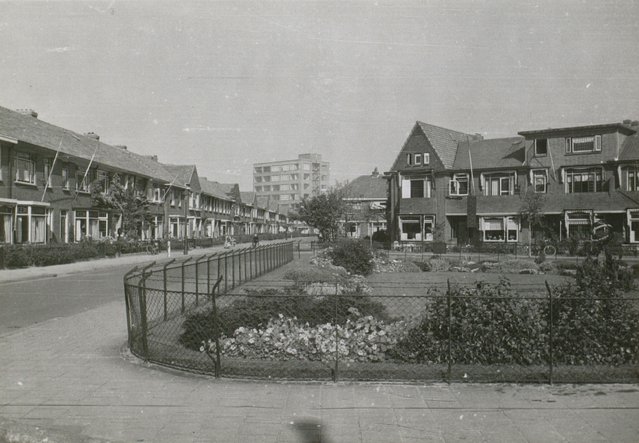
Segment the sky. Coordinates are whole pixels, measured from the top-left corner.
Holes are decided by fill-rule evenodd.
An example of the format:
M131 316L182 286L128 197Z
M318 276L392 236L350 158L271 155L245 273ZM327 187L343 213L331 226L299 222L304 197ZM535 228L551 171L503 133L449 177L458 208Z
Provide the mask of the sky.
M374 171L389 171L416 120L490 138L515 136L519 131L639 119L639 1L622 0L598 1L335 1L214 2L208 1L34 1L0 2L0 107L34 109L44 121L78 132L96 132L106 144L125 144L133 153L157 154L161 163L196 164L199 175L222 182L239 183L242 190L252 190L252 163L294 159L301 153L315 152L331 163L331 182L343 182Z

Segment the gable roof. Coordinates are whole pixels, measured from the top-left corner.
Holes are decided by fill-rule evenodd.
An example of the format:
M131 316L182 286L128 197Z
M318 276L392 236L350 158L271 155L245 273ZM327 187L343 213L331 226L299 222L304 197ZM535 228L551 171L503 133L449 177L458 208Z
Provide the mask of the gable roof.
M251 191L246 192L242 191L241 190L240 195L242 203L244 203L248 205L254 205L256 197L256 193Z
M471 168L470 162L472 157L472 165L473 169L485 169L511 167L521 167L525 159L526 147L526 141L521 137L504 138L465 142L460 143L458 148L457 153L453 168L463 170Z
M476 135L472 135L418 121L417 124L428 140L440 159L444 166L448 169L452 168L454 163L457 151L458 143L467 141L476 137Z
M196 170L195 165L182 165L166 164L162 164L166 170L170 173L173 178L174 185L179 186L185 186L188 184L190 185Z
M55 151L59 149L61 153L80 159L88 161L93 157L96 164L106 166L122 172L127 172L171 183L172 178L166 169L158 162L148 157L131 152L126 149L109 145L98 140L48 123L30 115L25 115L0 106L0 135L4 135L25 143Z
M345 198L350 198L355 199L359 198L366 199L376 199L385 200L387 197L388 184L386 179L380 175L364 175L358 177L344 186Z

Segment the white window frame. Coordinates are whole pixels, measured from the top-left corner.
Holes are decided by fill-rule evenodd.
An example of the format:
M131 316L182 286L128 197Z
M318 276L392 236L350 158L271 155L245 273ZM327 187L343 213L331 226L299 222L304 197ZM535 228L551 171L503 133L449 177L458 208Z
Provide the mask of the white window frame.
M639 209L627 209L627 224L629 236L629 243L639 243ZM632 230L633 224L636 224L637 228L636 230Z
M532 180L531 181L534 193L547 193L548 183L548 177L547 170L543 169L535 169L531 171ZM543 180L543 191L537 191L537 180L540 176Z
M483 189L483 195L496 197L494 196L514 195L517 178L516 172L496 172L498 173L485 174L481 173L480 177ZM495 180L497 183L497 192L495 195L492 191L492 184ZM506 183L506 189L504 189L504 183Z
M630 192L639 191L639 168L629 167L625 169L626 174L626 184L625 189ZM634 183L634 190L631 184L631 179Z
M451 196L467 196L469 191L470 183L469 173L455 173L452 180L450 182L449 190ZM460 179L466 183L466 192L461 194L459 183L460 185Z
M428 153L423 153L423 164L425 165L429 165L430 163L430 154Z
M403 241L422 241L422 232L418 232L414 234L416 236L413 238L409 238L409 233L404 232L404 223L415 224L417 225L418 229L420 229L420 216L411 216L401 217L400 215L399 219L400 235L400 239Z
M407 153L406 157L406 161L407 165L411 165L412 163L412 155L411 153Z
M594 136L576 137L567 137L565 140L565 147L566 153L575 154L586 154L598 152L601 152L602 148L602 142L601 135L592 135ZM583 149L575 150L575 143L580 144L592 143L592 149Z
M415 153L413 158L414 164L415 165L421 165L422 163L422 155L418 153Z
M480 218L480 229L482 233L482 238L484 242L491 243L517 243L519 240L519 234L520 226L519 221L516 216L484 216ZM501 227L501 238L494 238L490 239L486 237L488 231L492 232L496 230L487 230L487 225L490 221L500 220ZM514 232L514 237L512 238L508 235L512 232Z
M562 173L564 180L564 188L566 194L577 194L601 192L603 191L604 178L604 171L598 167L591 167L589 168L567 168L563 169ZM575 192L573 191L575 183L580 182L584 183L583 176L591 174L593 177L593 191L579 192ZM597 176L601 177L599 189L597 186L598 181ZM580 180L576 180L578 176Z
M31 184L35 184L35 163L29 153L17 152L15 159L15 183ZM20 175L21 172L25 173L24 175Z

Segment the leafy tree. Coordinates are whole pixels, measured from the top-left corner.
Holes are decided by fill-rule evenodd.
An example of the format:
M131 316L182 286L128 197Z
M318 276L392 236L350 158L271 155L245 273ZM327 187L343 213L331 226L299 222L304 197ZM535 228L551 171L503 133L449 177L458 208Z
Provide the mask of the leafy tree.
M303 199L299 207L298 215L299 219L308 225L319 230L323 239L327 241L334 241L337 237L339 226L339 220L344 218L346 210L346 206L343 200L344 190L339 187L322 194L308 198Z
M91 187L92 197L93 203L95 207L113 212L121 216L122 222L121 228L123 235L132 238L137 238L140 232L146 224L151 222L152 218L149 210L150 204L146 197L143 193L138 194L132 187L126 188L122 185L119 175L115 174L106 188L104 182L100 181L94 182Z

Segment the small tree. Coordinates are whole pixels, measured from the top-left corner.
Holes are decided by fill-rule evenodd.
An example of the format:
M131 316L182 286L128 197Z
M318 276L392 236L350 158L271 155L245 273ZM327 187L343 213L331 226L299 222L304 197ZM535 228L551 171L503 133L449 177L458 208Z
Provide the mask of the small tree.
M121 216L122 222L121 230L124 235L133 238L138 238L138 233L146 224L151 222L152 218L149 209L150 204L144 194L136 195L135 189L129 188L125 188L121 183L119 175L115 174L105 190L104 182L94 182L91 187L93 204L98 208L111 211Z
M521 221L529 226L530 233L529 234L529 255L532 251L532 240L535 229L540 229L543 225L543 209L545 202L545 195L540 193L535 193L532 189L528 189L524 195L522 200L522 204L519 211Z
M337 237L339 226L339 220L343 218L346 210L346 206L343 200L343 188L338 187L319 195L303 199L299 207L298 218L308 225L319 230L323 239L327 241L334 241Z

